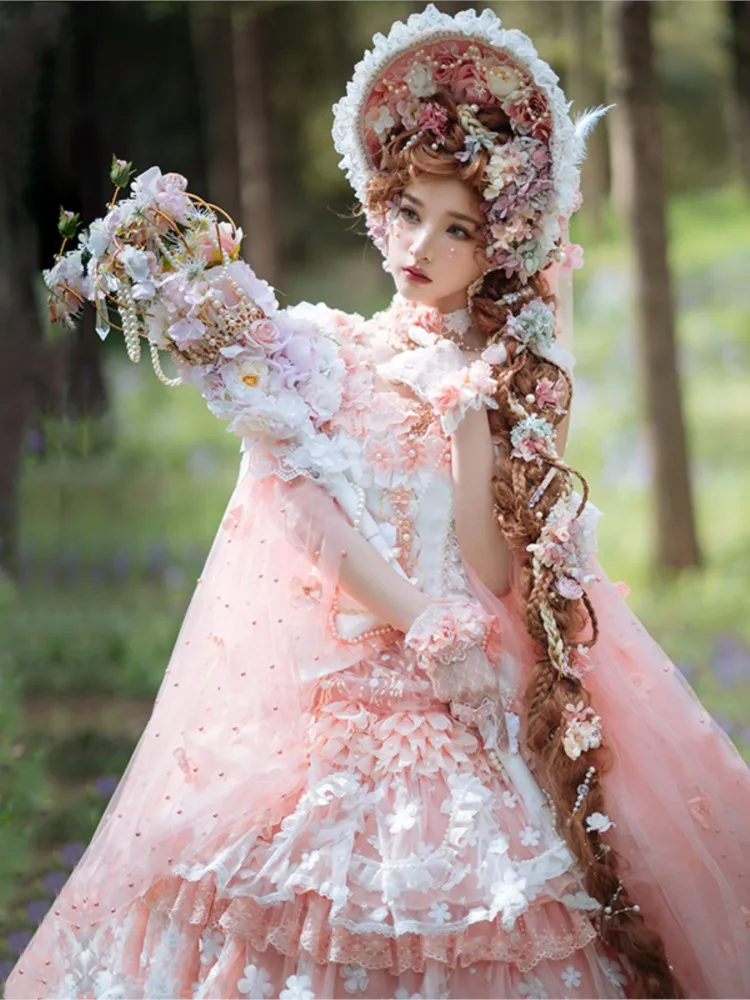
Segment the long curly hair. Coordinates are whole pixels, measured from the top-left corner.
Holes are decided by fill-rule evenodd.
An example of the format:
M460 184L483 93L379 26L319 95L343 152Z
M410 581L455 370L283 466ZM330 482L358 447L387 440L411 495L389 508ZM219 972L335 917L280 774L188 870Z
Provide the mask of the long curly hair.
M532 462L513 455L512 434L519 421L530 416L544 419L557 428L569 410L573 389L569 373L504 333L507 321L535 297L555 305L544 278L538 274L525 282L492 269L470 291L470 305L476 329L490 342L501 341L507 350L507 362L498 370L497 410L488 410L492 439L499 447L492 485L497 523L519 566L517 591L524 611L526 628L539 652L524 691L525 741L532 768L554 807L558 829L579 861L587 891L602 904L596 923L600 938L626 960L631 975L630 996L668 998L684 995L668 963L661 937L648 926L620 878L622 862L588 818L595 813L606 813L603 779L611 766L611 755L606 746L591 749L572 760L563 745L571 705L585 712L590 704L581 669L569 669L598 638L597 614L586 594L572 599L559 593L555 571L530 555L528 547L537 543L556 503L569 501L574 480L581 484L582 499L575 516L581 515L588 495L587 481L562 460L553 447ZM459 120L459 109L449 93L441 90L433 97L449 114L441 143L416 129L403 129L391 137L384 149L378 175L370 180L365 208L371 221L384 226L405 187L421 174L458 177L482 198L484 171L489 159L488 151L480 149L469 163L458 161L454 154L463 150L467 133ZM473 105L474 117L503 140L513 138L508 119L498 107ZM543 380L556 387L556 406L541 405L536 395Z

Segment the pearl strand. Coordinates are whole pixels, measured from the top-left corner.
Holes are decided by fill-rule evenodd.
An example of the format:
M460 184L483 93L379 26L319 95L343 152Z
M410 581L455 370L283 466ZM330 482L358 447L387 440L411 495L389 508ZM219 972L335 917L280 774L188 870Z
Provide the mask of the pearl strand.
M120 294L123 304L121 311L124 338L128 355L132 363L139 363L141 352L139 334L139 327L137 313L129 287L123 284Z
M167 387L177 387L181 385L183 381L181 377L170 378L165 375L161 366L158 348L152 343L150 346L151 358L154 371L158 379Z

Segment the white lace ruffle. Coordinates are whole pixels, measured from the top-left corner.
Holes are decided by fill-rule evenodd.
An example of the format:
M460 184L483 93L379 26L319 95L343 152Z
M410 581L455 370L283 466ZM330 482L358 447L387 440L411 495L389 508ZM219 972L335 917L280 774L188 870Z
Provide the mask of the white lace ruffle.
M372 47L356 66L345 96L334 105L333 139L336 150L342 157L340 163L360 202L364 202L367 182L375 173L364 134L364 113L368 97L375 83L384 73L389 64L410 50L445 39L473 39L499 50L528 70L536 86L545 96L549 104L553 125L550 147L557 216L547 218L542 242L547 252L560 236L560 217L569 218L575 208L579 182L579 165L585 155L585 135L577 133L569 114L569 104L551 67L539 57L530 38L519 30L502 28L500 19L488 8L478 15L474 10L464 10L453 16L440 12L431 3L423 12L411 15L406 23L395 21L388 35L375 34Z

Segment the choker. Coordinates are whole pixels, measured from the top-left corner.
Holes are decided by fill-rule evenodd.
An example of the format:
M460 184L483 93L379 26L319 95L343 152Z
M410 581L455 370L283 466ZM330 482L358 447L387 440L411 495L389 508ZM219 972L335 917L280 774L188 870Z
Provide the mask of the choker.
M465 337L471 327L471 318L468 308L460 308L448 313L442 313L439 309L410 301L397 294L394 298L389 313L394 326L394 331L402 346L406 342L419 347L428 346L439 338L454 341L459 348L466 348Z

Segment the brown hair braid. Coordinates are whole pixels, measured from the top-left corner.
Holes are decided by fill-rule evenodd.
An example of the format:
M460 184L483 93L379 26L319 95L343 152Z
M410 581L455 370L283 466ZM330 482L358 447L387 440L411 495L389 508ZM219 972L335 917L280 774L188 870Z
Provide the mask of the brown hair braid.
M519 566L518 595L524 603L525 627L539 649L539 658L531 670L524 695L526 745L537 777L549 794L556 812L559 830L580 863L587 891L602 903L597 927L600 938L626 960L632 979L629 996L667 998L683 996L667 960L660 936L647 926L637 906L620 881L618 855L596 832L587 829L586 818L595 812L607 813L602 780L611 766L611 755L605 745L571 760L563 748L568 703L590 705L589 696L580 678L562 670L568 654L575 646L592 646L599 635L596 614L588 597L570 601L557 593L555 572L532 560L526 547L537 541L556 501L569 496L575 476L581 483L583 496L578 512L580 516L588 494L588 483L553 452L531 463L512 456L511 431L520 419L519 400L527 413L541 416L557 427L564 415L529 402L540 379L563 380L565 398L560 408L569 410L573 389L569 374L549 360L523 349L515 339L504 337L509 360L498 370L497 411L488 410L492 439L500 450L492 481L497 522ZM448 93L441 90L432 98L450 113L444 141L434 150L430 139L402 127L385 146L378 175L369 182L366 208L370 217L384 221L404 188L421 173L459 177L481 196L488 153L482 148L470 163L458 162L453 155L464 148L465 131L459 123L456 104ZM489 343L502 338L507 319L535 297L553 303L542 276L536 275L525 284L498 271L489 271L472 291L471 307L476 327ZM499 135L511 138L508 120L500 109L480 106L475 117ZM577 803L579 786L587 782L590 791ZM557 470L540 495L541 487L551 469Z

